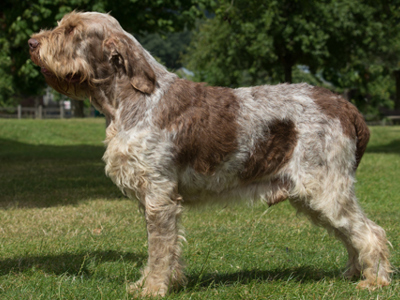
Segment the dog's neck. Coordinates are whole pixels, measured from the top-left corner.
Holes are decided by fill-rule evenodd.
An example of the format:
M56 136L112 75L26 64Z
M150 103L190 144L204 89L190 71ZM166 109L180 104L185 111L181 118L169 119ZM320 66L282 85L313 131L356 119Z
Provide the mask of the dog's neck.
M97 86L91 90L91 101L95 108L105 115L108 124L111 124L113 135L122 130L128 130L134 127L141 126L148 126L151 121L148 112L152 111L153 107L157 107L157 103L168 90L178 77L176 74L170 72L163 68L157 68L156 77L156 86L154 90L151 94L147 94L140 91L131 85L123 73L117 73L105 84Z
M90 96L90 101L95 108L102 113L106 117L107 121L107 123L109 123L113 121L115 117L115 111L116 107L110 99L113 99L112 94L113 93L107 93L104 89L98 88L96 88L91 91Z

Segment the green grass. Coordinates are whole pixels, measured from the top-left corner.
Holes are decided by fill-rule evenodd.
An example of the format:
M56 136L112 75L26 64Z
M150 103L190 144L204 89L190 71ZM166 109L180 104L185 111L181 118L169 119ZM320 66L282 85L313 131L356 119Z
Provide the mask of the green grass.
M132 299L126 292L126 284L139 278L141 268L146 261L146 233L143 220L136 203L125 198L104 174L104 165L102 161L105 121L100 119L81 120L0 120L0 299ZM167 299L400 299L400 277L396 270L391 286L374 292L356 290L357 281L347 281L341 277L347 254L343 246L323 230L312 226L303 218L298 218L289 203L285 202L270 208L261 204L224 207L215 206L196 209L187 209L182 220L188 243L184 245L184 254L187 265L188 285L168 296ZM400 127L373 127L372 139L358 171L357 194L364 209L371 218L386 229L389 239L393 245L391 260L395 268L399 266L400 228Z

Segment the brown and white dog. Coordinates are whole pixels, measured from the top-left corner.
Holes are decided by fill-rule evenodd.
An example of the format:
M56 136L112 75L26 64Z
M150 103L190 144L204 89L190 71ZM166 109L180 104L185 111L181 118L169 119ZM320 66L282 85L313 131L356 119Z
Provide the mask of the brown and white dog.
M223 201L228 202L240 198L246 201L261 200L271 205L287 199L300 212L308 216L314 224L323 226L343 242L348 252L347 277L364 275L358 287L371 288L389 285L391 271L385 231L365 216L358 203L354 193L355 173L369 139L369 131L361 115L353 105L327 90L305 84L262 86L233 89L222 87L211 87L181 79L161 65L110 15L93 12L81 13L74 12L65 16L55 29L34 34L29 41L31 59L40 67L49 85L58 91L72 98L81 100L89 98L95 107L106 115L110 123L106 132L107 149L103 158L106 164L106 173L123 192L131 198L137 198L144 210L147 224L149 257L141 279L130 287L134 290L141 290L143 295L165 295L171 287L186 283L183 271L178 223L183 203L197 203Z

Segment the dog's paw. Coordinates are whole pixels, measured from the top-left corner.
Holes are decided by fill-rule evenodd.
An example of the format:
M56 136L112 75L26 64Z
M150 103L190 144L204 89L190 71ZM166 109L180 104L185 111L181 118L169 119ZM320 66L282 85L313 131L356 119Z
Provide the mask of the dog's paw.
M371 291L375 290L384 286L387 286L391 283L389 281L383 278L378 278L374 279L367 279L362 281L358 283L357 288L358 289L367 289Z
M129 294L133 294L134 297L144 297L148 296L155 297L159 296L163 297L167 294L168 290L168 287L164 284L158 285L150 284L142 279L138 281L133 283L130 283L128 287L128 292Z

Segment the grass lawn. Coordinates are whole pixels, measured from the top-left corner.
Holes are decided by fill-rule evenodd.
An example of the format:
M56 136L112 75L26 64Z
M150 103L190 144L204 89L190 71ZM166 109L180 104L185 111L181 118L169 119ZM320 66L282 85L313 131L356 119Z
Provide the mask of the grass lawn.
M104 165L102 161L105 121L101 119L67 120L0 120L0 299L132 299L126 292L126 284L140 277L140 269L146 261L147 249L144 221L135 202L125 198L104 174ZM303 217L298 217L287 201L272 207L261 204L224 207L214 206L197 209L187 209L182 220L188 243L184 245L184 255L187 265L188 286L169 295L168 299L400 299L400 278L397 268L400 262L400 127L373 127L371 141L358 171L357 196L369 217L385 229L393 246L391 262L396 269L391 286L373 292L355 289L357 281L347 281L341 277L347 254L344 247L322 229L312 226Z

